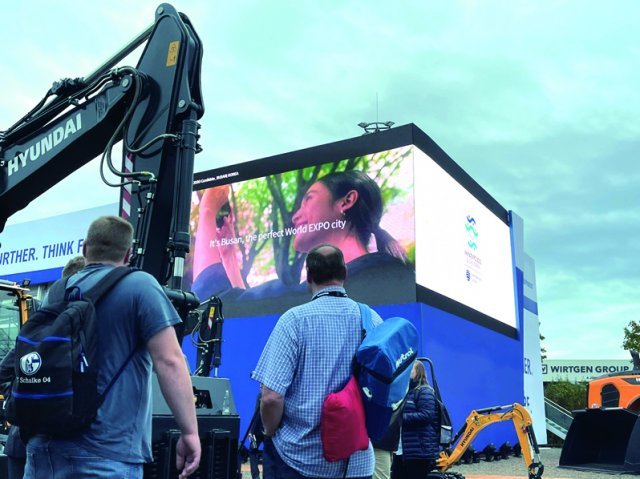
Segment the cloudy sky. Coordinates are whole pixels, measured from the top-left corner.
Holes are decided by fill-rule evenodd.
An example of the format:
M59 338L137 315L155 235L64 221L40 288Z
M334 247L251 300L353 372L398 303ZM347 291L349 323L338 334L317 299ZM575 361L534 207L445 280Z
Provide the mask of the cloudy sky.
M544 345L550 359L628 358L621 348L624 327L631 319L640 320L640 281L638 251L640 224L640 169L638 153L640 142L640 34L637 26L640 2L619 0L613 5L600 1L332 1L243 1L235 2L183 0L172 3L190 17L205 46L202 84L207 108L201 129L204 152L195 159L199 171L357 136L359 121L392 120L398 125L414 122L506 208L516 211L525 221L525 248L536 261L539 309ZM0 129L5 129L28 111L58 78L86 76L150 24L159 1L22 1L5 5L0 41L3 46L0 105ZM55 187L9 220L18 223L117 201L118 194L100 184L95 160Z

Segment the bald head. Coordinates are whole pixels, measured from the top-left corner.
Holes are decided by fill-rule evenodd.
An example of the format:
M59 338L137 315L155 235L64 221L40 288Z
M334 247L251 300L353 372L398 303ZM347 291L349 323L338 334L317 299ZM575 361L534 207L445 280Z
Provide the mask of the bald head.
M307 281L321 286L336 285L342 285L346 277L346 267L342 251L338 248L329 244L321 244L311 249L308 254L306 259Z

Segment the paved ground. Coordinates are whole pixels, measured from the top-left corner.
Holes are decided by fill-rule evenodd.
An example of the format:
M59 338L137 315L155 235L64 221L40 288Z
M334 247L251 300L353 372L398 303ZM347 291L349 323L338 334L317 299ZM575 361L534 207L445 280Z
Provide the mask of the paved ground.
M474 464L460 464L455 466L452 471L463 474L466 479L496 479L527 478L528 474L522 457L509 457L509 459L491 462L482 461ZM541 448L541 453L540 458L544 468L543 479L615 479L616 475L575 470L558 467L559 459L561 450L558 448ZM243 469L243 479L250 479L251 477L248 471L248 464ZM619 475L621 479L634 477L638 476Z
M478 463L469 465L463 464L456 465L452 470L463 474L468 479L493 479L526 478L528 474L522 457L510 457L506 460L490 462L482 461ZM540 460L544 466L543 479L614 479L617 475L611 474L582 471L558 467L561 449L559 448L541 448ZM632 477L619 475L620 478Z

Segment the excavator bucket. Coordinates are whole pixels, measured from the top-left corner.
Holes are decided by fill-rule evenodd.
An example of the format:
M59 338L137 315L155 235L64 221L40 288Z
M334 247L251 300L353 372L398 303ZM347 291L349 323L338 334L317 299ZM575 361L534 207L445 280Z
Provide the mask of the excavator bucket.
M638 413L627 409L619 408L606 408L602 409L588 409L574 412L574 418L567 434L561 454L559 463L560 467L616 473L629 473L636 474L640 473L640 417Z

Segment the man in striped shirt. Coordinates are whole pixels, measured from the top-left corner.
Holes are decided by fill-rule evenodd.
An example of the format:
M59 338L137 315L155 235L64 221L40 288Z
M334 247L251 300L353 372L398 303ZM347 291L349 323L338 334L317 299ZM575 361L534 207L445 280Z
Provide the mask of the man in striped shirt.
M346 464L342 462L328 463L323 456L320 434L320 416L322 404L327 395L344 387L351 375L352 359L362 339L362 326L358 304L347 296L343 285L347 272L342 252L332 245L322 244L309 251L306 261L307 281L312 297L310 302L293 308L282 315L271 334L263 351L252 377L262 384L261 414L265 432L264 457L264 479L343 478ZM373 475L374 461L373 449L370 444L368 450L353 453L348 463L347 478L369 478ZM379 316L372 310L372 322L374 326L383 322Z

